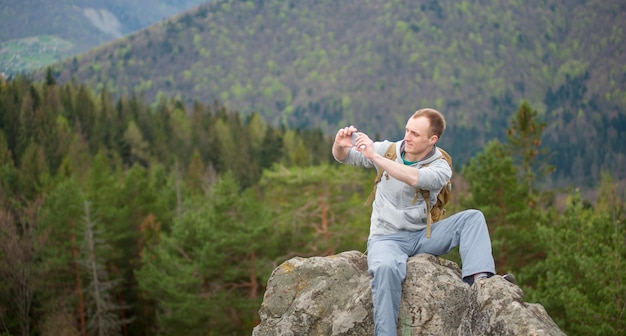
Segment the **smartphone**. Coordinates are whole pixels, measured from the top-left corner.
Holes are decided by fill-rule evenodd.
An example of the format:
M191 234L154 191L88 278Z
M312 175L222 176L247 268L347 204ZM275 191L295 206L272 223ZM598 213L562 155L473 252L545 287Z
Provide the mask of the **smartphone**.
M351 136L351 141L352 145L355 145L356 144L356 140L358 136L358 132L353 132Z

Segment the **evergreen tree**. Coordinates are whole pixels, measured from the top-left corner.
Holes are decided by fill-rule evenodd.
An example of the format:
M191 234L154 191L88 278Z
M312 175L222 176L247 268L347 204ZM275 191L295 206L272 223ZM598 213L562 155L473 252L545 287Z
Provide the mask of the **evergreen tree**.
M191 121L184 108L180 103L176 103L174 107L170 107L170 113L169 120L172 133L172 138L168 144L170 153L175 156L179 160L186 165L188 164L192 154L192 134L191 132L192 128Z
M150 159L149 146L147 142L145 141L141 131L132 119L128 124L123 136L126 145L129 149L130 153L129 162L131 165L137 163L143 165L147 165Z
M282 163L287 166L292 166L305 167L310 166L313 160L311 154L305 145L301 137L300 138L295 131L289 130L285 133L283 140L283 150L284 154Z
M9 208L10 204L14 201L15 196L18 191L18 172L14 164L10 149L8 147L8 143L3 132L0 129L0 208Z
M18 183L21 198L31 200L44 191L51 178L43 147L31 141L25 150L20 160L20 165Z
M171 165L175 160L173 160L176 152L172 153L170 147L173 140L173 133L168 103L164 97L161 97L156 104L155 110L153 118L154 128L154 133L153 152L159 162L163 162Z
M538 250L533 243L533 232L535 216L527 204L526 190L523 185L519 183L515 168L512 158L505 152L505 146L495 140L487 144L484 151L475 155L461 172L469 184L470 197L462 198L460 202L463 208L476 208L481 210L485 216L492 236L492 242L497 269L500 274L518 269L537 256Z
M118 115L115 110L113 103L105 87L101 93L97 96L91 95L84 99L90 99L91 113L89 120L93 120L93 124L87 135L86 133L85 138L90 144L91 152L94 153L101 151L107 152L112 151L116 151L122 158L124 154L122 151L124 145L122 135L124 130L126 129L123 123L119 122Z
M262 116L258 113L253 113L247 120L245 127L246 132L251 145L251 150L255 153L260 151L261 147L267 131L267 126Z
M260 175L260 169L251 152L251 146L249 137L242 126L238 117L232 114L228 114L225 118L218 119L214 128L218 140L217 147L219 151L219 164L218 172L230 172L240 184L242 188L246 188L254 184L258 179Z
M45 152L51 173L55 174L65 153L66 148L63 143L59 143L60 139L58 133L59 131L58 118L61 114L61 104L60 91L54 81L47 81L42 90L42 96L43 100L40 113L41 124L40 129L40 140L37 141L44 146Z
M83 85L80 85L77 90L72 103L74 110L75 120L69 120L72 122L74 131L80 133L90 145L90 152L95 154L98 150L102 139L96 131L95 127L98 116L95 103L93 97L93 92Z
M199 150L194 149L187 173L187 184L191 190L195 191L196 194L203 194L208 187L210 182L208 178L205 176L206 172Z
M560 219L551 225L538 224L538 238L545 250L546 258L536 265L525 270L525 276L538 277L537 287L527 289L529 300L534 300L542 304L558 325L569 335L623 335L626 331L624 316L626 301L626 274L623 270L626 266L626 246L624 242L626 231L623 200L618 211L621 215L617 216L601 207L594 209L581 200L577 190L571 197L567 208Z
M23 77L19 77L9 82L0 81L0 128L5 134L9 151L13 154L15 160L23 153L20 150L20 140L22 142L20 116L21 108L25 90L28 85Z
M545 122L539 120L537 111L532 109L528 103L524 101L520 106L516 114L511 120L511 125L507 130L508 148L511 154L516 160L520 168L518 173L525 186L529 200L533 202L538 202L534 198L538 195L537 186L539 181L554 171L554 167L548 163L548 152L545 148L541 148L541 140L545 126ZM529 204L531 207L535 204Z
M56 119L55 132L56 138L52 142L55 147L52 151L52 154L50 155L52 162L49 164L54 167L54 175L58 174L63 175L63 173L59 173L60 168L62 170L63 162L69 152L74 136L71 126L68 121L63 115L59 114Z
M55 321L56 318L64 319L65 314L75 315L78 324L65 325L61 328L77 328L84 336L86 332L86 312L84 295L85 291L84 271L79 265L79 259L80 243L83 239L82 221L84 213L82 192L74 179L70 177L59 183L48 195L42 210L41 223L38 227L38 239L40 243L40 249L38 254L37 279L38 295L42 311L40 313L46 324L53 324L60 328L64 320Z
M268 126L261 146L258 152L255 153L261 169L263 170L271 167L272 165L281 161L283 153L282 149L283 147L282 137L280 131L270 126Z
M363 250L368 233L371 210L363 205L372 186L374 178L368 178L367 171L347 166L333 167L329 165L302 168L294 167L288 169L283 166L278 165L264 172L260 185L263 190L265 201L276 215L275 220L278 230L283 231L286 238L279 249L287 253L283 258L295 256L327 255L346 250Z
M73 177L79 182L84 182L88 180L89 172L91 165L92 156L89 152L89 145L79 133L72 133L67 152L61 163L57 174L57 178L69 177ZM64 132L60 132L60 134L64 134Z
M275 257L267 252L274 251L275 244L267 210L251 191L241 191L231 174L225 174L206 197L192 201L183 216L175 221L170 234L162 233L158 245L148 249L144 248L142 267L136 274L143 292L158 303L157 334L171 334L181 330L190 335L210 334L215 335L251 332L260 300L261 286L273 267L271 260Z

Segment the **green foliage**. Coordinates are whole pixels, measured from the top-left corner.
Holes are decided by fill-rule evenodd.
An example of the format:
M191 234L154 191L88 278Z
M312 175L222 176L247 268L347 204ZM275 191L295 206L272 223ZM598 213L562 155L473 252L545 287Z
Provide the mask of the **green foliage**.
M84 197L77 182L72 177L60 182L49 194L41 212L41 219L37 229L41 246L38 257L42 261L38 266L38 275L41 280L40 287L41 304L44 315L54 310L69 313L80 309L78 303L83 290L81 280L83 272L79 270L78 252L80 242L83 237L82 231L83 207Z
M161 1L144 0L131 2L116 0L98 4L87 2L78 9L72 1L62 1L43 5L39 1L22 1L16 6L7 2L0 10L0 21L3 25L0 35L0 69L8 75L15 75L19 73L26 73L47 66L65 58L99 46L104 43L153 24L166 18L204 2L199 0L169 1L165 0ZM28 26L22 23L29 22Z
M72 48L72 43L67 40L55 36L45 35L31 36L23 38L0 41L0 67L6 73L11 75L19 73L25 73L57 62L67 56Z
M19 78L13 81L0 83L1 116L0 143L0 218L11 234L11 239L1 239L0 247L19 253L9 243L18 240L25 251L31 251L35 237L40 244L36 256L11 261L34 271L28 274L28 303L22 311L2 315L5 329L15 334L32 324L44 331L66 330L70 333L82 332L97 323L96 329L122 328L130 334L155 333L190 329L202 334L248 333L258 321L257 311L270 272L289 252L299 250L288 238L294 233L290 226L273 222L280 204L264 201L266 195L257 188L263 166L268 168L286 158L298 158L283 169L290 169L292 164L309 167L329 161L330 140L315 130L295 131L270 127L258 114L242 122L239 115L217 104L210 107L197 103L189 114L180 101L164 99L153 106L147 106L135 97L124 97L115 102L106 90L96 94L86 87L73 84L55 85L49 81L45 84ZM0 298L12 303L11 286L24 280L4 262L2 268L16 280L0 287ZM342 246L354 246L352 228L342 231L335 227L336 242L341 238ZM91 237L93 247L81 255L81 245L85 237ZM16 228L25 223L37 233L31 236ZM193 264L180 256L181 250L197 256ZM284 146L283 140L288 132L289 142L297 147ZM85 201L89 205L90 215L85 217ZM192 316L194 310L203 311L204 315ZM96 296L92 284L98 284L99 292ZM169 269L173 279L166 281ZM190 278L178 278L186 273Z
M533 227L543 216L541 207L549 204L550 194L537 190L537 171L544 177L551 172L545 158L539 154L548 152L541 144L545 124L538 120L537 113L524 101L512 119L510 127L507 131L508 144L501 144L496 140L488 143L483 152L476 155L462 171L469 184L471 196L461 202L467 207L475 207L483 211L492 234L494 253L497 269L502 273L520 269L525 266L533 264L542 258L542 253L536 243Z
M336 164L330 155L331 141L322 130L277 128L266 122L260 113L244 118L216 102L210 106L195 102L190 112L180 100L164 98L149 106L133 95L115 100L106 89L97 94L83 85L39 83L20 77L0 84L0 222L2 229L0 268L7 281L0 283L0 302L16 302L11 287L24 283L23 311L0 309L5 329L13 335L37 328L33 333L61 329L73 334L85 331L92 314L86 307L89 280L78 254L84 231L85 200L90 203L89 223L97 223L93 237L106 243L105 254L98 247L95 265L115 283L102 282L118 307L117 315L128 335L169 334L184 330L192 334L247 334L258 321L257 311L270 273L281 262L293 256L327 255L347 250L364 250L368 231L370 210L362 205L372 187L373 174ZM515 271L533 299L543 302L564 329L582 322L610 334L623 332L607 299L611 294L623 303L623 288L607 279L601 289L592 286L587 278L582 287L561 273L597 263L592 270L603 274L623 268L623 247L616 242L623 236L623 199L613 180L605 177L595 211L574 208L573 214L560 218L550 199L537 190L537 179L522 180L527 168L536 175L535 157L526 166L509 155L538 149L534 141L542 135L513 122L516 143L506 145L493 140L461 170L470 188L468 196L462 188L454 194L462 206L482 208L489 222L499 271ZM591 320L581 310L562 300L567 285L574 289L569 299L604 317ZM353 109L356 100L347 96L338 101L328 101L317 107L321 111L334 106ZM560 225L579 225L581 234L571 238ZM585 251L585 258L571 259L577 247ZM467 138L481 133L475 128L467 127ZM570 239L559 245L547 245L551 239ZM596 247L600 237L608 238L606 246ZM591 224L602 233L586 232ZM537 122L534 114L527 125ZM557 246L569 254L558 254Z
M624 267L625 247L624 204L618 195L615 185L607 174L604 178L597 210L581 201L579 191L573 195L565 212L561 215L547 207L540 207L551 203L537 203L547 199L546 193L537 190L537 174L547 174L541 167L540 145L544 124L536 120L537 113L523 102L507 133L509 141L505 146L494 140L485 147L484 152L474 157L462 171L469 184L471 196L463 198L461 203L469 207L477 207L484 212L491 231L497 270L501 273L513 271L518 274L518 280L528 293L527 300L535 300L544 305L550 315L565 332L572 335L622 335L626 327L622 321L626 299L626 289L623 285L625 279L620 270Z
M20 159L20 165L18 182L18 186L22 196L28 199L33 199L41 192L43 192L50 175L48 164L45 158L45 152L41 146L32 142L25 148L24 153Z
M507 129L508 149L510 154L517 160L521 168L518 173L522 181L526 186L527 195L530 196L536 193L535 187L538 180L542 180L547 175L553 172L554 167L546 163L546 155L548 154L545 147L541 148L541 141L546 124L538 118L538 112L532 109L527 102L522 102L516 114L511 120L511 126Z
M463 208L476 208L481 210L484 214L490 229L494 254L497 270L502 273L518 269L523 266L536 255L533 239L532 224L536 218L528 204L528 199L525 189L518 181L516 168L511 157L505 152L505 146L494 140L485 147L484 152L477 155L463 169L462 174L468 182L471 193L470 197L462 198L460 202Z
M144 250L143 266L137 273L141 289L158 304L157 318L161 334L171 334L184 329L186 334L197 335L215 332L220 334L243 333L254 327L249 317L253 316L260 302L259 288L266 280L272 268L272 261L276 256L276 246L280 238L271 221L268 210L250 190L243 192L229 173L214 185L207 197L190 200L189 208L180 220L175 221L170 234L162 234L159 244Z
M626 208L622 200L617 216L600 208L594 209L584 203L577 192L572 194L567 209L559 219L552 223L537 225L537 237L542 245L546 254L546 258L525 271L539 278L536 288L529 288L527 292L529 299L539 301L559 325L569 335L623 335L626 330L626 324L623 318L626 300L626 277L624 272L626 253L624 242L626 231L624 212Z
M265 171L259 186L264 190L264 199L276 214L275 222L280 230L285 230L288 240L283 242L283 249L290 254L285 257L298 256L327 255L347 250L364 250L368 234L370 209L364 206L366 189L369 193L374 178L363 171L355 171L353 167L337 167L322 165L313 167L288 169L280 165L276 165L270 170Z
M395 1L343 2L324 0L290 6L279 0L209 2L186 14L106 45L75 60L69 59L54 66L60 84L76 80L102 86L105 79L114 78L111 90L117 97L133 90L144 92L147 100L158 100L159 95L180 97L187 105L195 100L209 103L218 99L231 108L246 115L258 113L274 127L285 126L294 129L321 128L325 134L332 134L338 127L356 123L359 129L380 132L382 138L393 140L401 135L406 116L419 107L432 106L442 111L455 125L449 128L446 147L459 164L464 164L493 138L504 141L508 118L521 101L529 101L547 125L547 135L542 141L555 150L558 157L553 163L558 169L549 182L565 185L571 182L588 188L599 180L600 170L609 170L621 181L625 176L622 168L626 163L622 144L625 130L626 81L623 75L624 50L616 47L624 38L622 22L626 21L626 12L618 2L595 0L569 3L553 0L538 5L522 1L436 2ZM600 154L588 143L603 143L605 155Z
M11 153L8 147L8 144L4 132L0 132L0 201L0 205L7 207L13 199L14 201L14 195L18 190L18 172L14 165Z

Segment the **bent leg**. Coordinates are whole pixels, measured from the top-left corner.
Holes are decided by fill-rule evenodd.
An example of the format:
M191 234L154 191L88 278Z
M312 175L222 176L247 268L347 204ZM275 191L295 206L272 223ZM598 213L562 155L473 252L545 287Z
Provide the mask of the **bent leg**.
M422 237L418 242L416 249L417 253L430 253L438 256L446 254L459 245L460 254L462 261L462 274L463 278L474 274L483 272L495 274L495 265L492 253L491 242L486 222L482 212L472 209L463 211L442 220L432 225L431 238Z
M396 326L401 299L402 283L406 276L406 262L409 256L403 250L401 246L402 243L389 237L377 237L368 241L368 271L372 278L371 282L374 311L375 335L397 335Z

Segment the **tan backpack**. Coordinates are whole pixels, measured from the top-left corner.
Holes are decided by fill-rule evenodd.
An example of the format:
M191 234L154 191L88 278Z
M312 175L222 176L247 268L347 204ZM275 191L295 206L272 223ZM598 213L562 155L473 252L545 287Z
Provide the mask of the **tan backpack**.
M427 219L426 237L430 239L431 233L431 223L439 221L445 212L445 206L450 200L452 188L452 184L450 180L448 181L439 192L435 205L431 207L430 201L430 191L428 190L416 188L413 204L417 203L418 195L421 195L425 201L427 206L427 210L430 214ZM367 206L371 205L376 193L376 186L381 180L384 171L380 169L377 174L373 188L365 204ZM397 157L396 152L396 144L395 142L390 145L385 154L386 158L394 161ZM452 158L446 151L438 147L438 149L443 153L442 159L446 160L452 170ZM427 164L422 166L422 167L427 166Z

